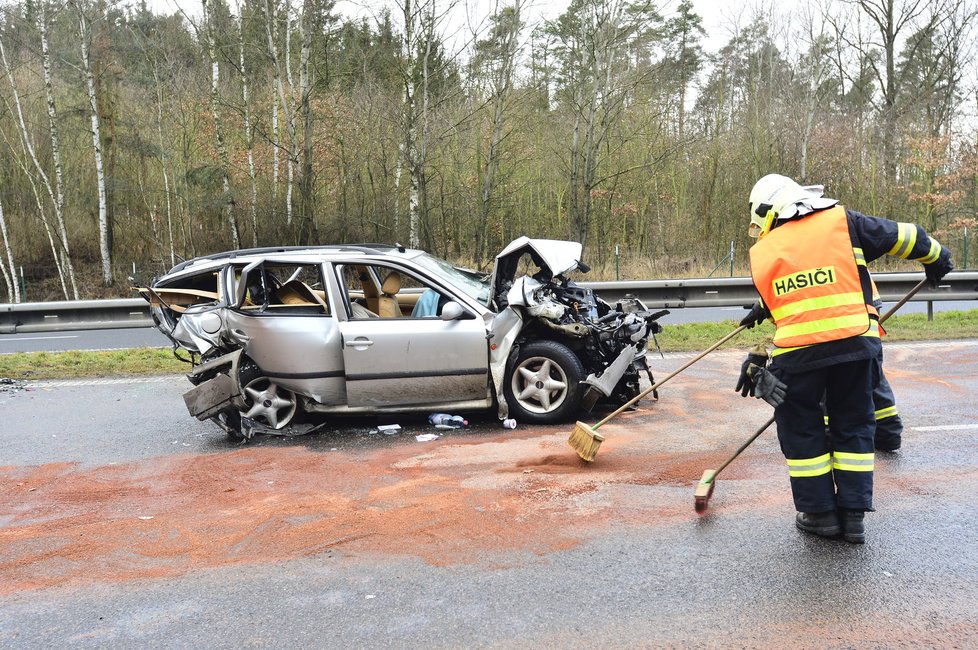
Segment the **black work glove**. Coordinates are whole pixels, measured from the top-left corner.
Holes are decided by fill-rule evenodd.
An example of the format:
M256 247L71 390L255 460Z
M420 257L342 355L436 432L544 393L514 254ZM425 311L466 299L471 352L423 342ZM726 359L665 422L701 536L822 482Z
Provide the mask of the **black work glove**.
M739 325L745 326L749 329L769 318L771 315L768 309L765 307L758 301L751 307L749 313L740 321Z
M932 288L937 288L939 282L946 274L953 270L954 266L948 249L942 246L941 252L937 260L930 264L925 265L924 270L929 283Z
M752 379L752 370L761 369L765 368L768 360L768 356L752 352L747 357L742 364L740 375L735 390L741 393L742 397L755 396L755 390L754 383Z
M763 367L754 366L747 371L749 375L753 386L752 394L757 398L762 399L772 406L776 408L784 402L786 390L787 386L782 382L772 373Z

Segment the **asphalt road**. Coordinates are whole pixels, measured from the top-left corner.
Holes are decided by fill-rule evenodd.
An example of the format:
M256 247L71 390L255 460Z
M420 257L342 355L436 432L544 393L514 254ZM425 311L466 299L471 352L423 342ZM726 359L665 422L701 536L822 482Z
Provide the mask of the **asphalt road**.
M0 334L0 354L18 352L123 349L139 347L170 347L171 342L155 328L127 328L106 330L86 330L39 333ZM674 309L660 321L666 327L675 324L698 322L713 322L725 320L738 320L746 314L745 309L738 307L700 308ZM934 312L978 309L978 301L945 301L934 303ZM926 302L910 302L902 307L900 313L926 313L927 307ZM891 303L885 303L884 310L890 307Z
M19 647L543 647L974 647L978 635L978 535L974 503L978 482L978 341L886 345L886 368L907 427L903 450L876 458L876 512L868 515L866 546L808 537L795 530L784 464L773 433L765 434L721 476L705 516L693 512L693 488L703 470L716 465L770 415L767 405L732 392L741 355L727 350L708 357L662 388L659 400L608 424L596 462L584 465L565 443L569 426L502 429L490 418L473 416L473 427L424 444L413 436L432 431L418 418L402 418L400 435L370 434L379 419L340 421L304 438L261 437L244 446L229 444L215 428L186 416L180 395L188 386L179 378L34 383L26 390L0 391L0 647ZM660 377L692 355L671 355L653 365Z

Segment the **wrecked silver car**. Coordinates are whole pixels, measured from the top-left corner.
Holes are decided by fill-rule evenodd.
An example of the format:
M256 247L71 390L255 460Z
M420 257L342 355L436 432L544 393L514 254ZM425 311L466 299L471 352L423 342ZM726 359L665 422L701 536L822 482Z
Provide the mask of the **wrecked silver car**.
M574 271L587 272L578 243L520 237L498 254L491 277L461 269L422 251L387 245L348 245L245 249L185 261L138 292L149 302L156 326L173 341L175 354L192 365L188 376L194 387L183 396L190 413L201 420L212 419L237 440L259 433L296 431L327 416L416 411L458 411L496 408L499 419L512 418L529 424L571 420L600 400L619 405L638 394L640 373L651 375L646 359L649 338L662 329L656 320L667 312L652 313L633 298L611 305L567 278Z

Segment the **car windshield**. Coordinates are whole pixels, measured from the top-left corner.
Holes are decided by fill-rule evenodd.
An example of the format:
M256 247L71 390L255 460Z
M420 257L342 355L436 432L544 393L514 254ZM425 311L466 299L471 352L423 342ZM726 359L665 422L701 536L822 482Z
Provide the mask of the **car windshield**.
M476 272L464 270L453 266L445 260L435 257L426 252L413 259L417 264L432 273L443 278L466 293L484 305L488 305L490 293L489 283L487 277Z

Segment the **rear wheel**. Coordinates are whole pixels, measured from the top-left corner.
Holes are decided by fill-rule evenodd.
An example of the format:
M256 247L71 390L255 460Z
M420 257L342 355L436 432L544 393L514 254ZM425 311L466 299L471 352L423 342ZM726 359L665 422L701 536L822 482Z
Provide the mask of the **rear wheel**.
M223 412L213 419L226 431L229 439L236 441L244 440L246 436L242 428L242 417L246 417L264 426L274 429L281 429L290 423L297 412L297 399L295 393L278 385L274 381L263 375L261 370L251 359L243 359L239 367L239 380L245 405L243 411L231 410Z
M522 345L517 355L510 361L504 387L504 392L512 418L529 423L554 423L572 419L578 412L583 391L581 381L584 376L584 369L578 357L567 347L556 341L532 341Z

